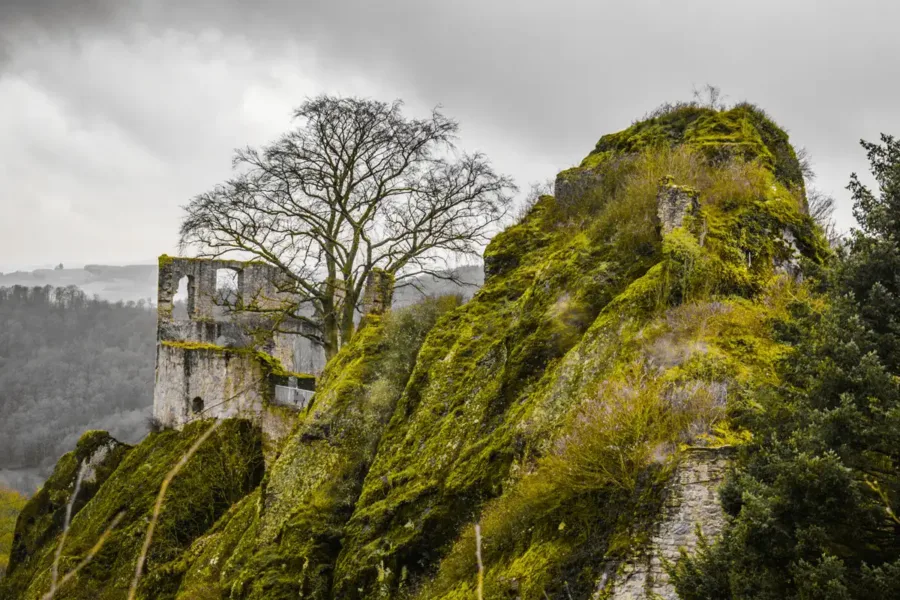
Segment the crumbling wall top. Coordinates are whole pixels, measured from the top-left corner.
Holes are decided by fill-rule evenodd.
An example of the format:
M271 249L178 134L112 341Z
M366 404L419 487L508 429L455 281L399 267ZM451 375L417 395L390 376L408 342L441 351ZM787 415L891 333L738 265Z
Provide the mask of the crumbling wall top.
M696 214L699 208L699 191L687 186L676 185L672 177L667 176L660 181L657 199L657 214L662 234L665 235L684 224L685 216Z
M234 272L236 276L237 288L234 308L272 309L280 307L294 300L285 277L276 267L257 261L242 261L215 259L172 257L163 254L159 259L158 290L158 308L160 319L172 319L173 302L182 278L188 277L188 314L190 320L213 321L222 319L221 313L222 299L217 287L217 273L223 269Z

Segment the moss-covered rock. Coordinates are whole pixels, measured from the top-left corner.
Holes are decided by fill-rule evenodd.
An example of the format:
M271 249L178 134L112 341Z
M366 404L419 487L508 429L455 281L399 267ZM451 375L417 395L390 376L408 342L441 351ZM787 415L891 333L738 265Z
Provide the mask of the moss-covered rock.
M209 533L197 540L170 573L182 580L178 598L330 598L333 570L344 535L344 528L361 489L361 485L377 447L382 432L407 381L423 338L439 316L457 305L456 298L432 300L382 316L370 314L351 342L330 362L319 381L312 405L298 420L258 492L231 510Z
M615 381L634 364L641 364L650 333L673 306L747 299L755 306L776 277L775 260L783 250L778 235L787 228L803 238L803 252L820 261L828 251L805 217L800 184L787 163L797 159L778 146L784 132L756 129L764 115L746 106L727 111L693 110L638 124L619 134L604 137L581 168L590 170L596 184L572 205L560 206L557 198L544 197L520 223L497 237L486 252L488 280L473 300L435 328L427 338L411 380L386 431L351 518L337 567L334 594L343 598L395 597L426 582L461 533L469 530L485 508L514 495L519 476L536 468L570 427L579 406L604 383ZM582 527L562 528L564 541L522 532L518 552L506 557L497 577L521 581L526 563L545 585L531 588L535 597L564 583L564 576L591 567L586 557L604 555L604 539L615 537L615 528L590 541ZM644 492L579 494L563 488L546 490L556 508L538 507L563 521L616 523L619 509L632 514L652 506L639 498L656 488L648 481ZM673 175L676 184L690 185L699 196L701 228L689 221L661 239L654 223L660 176ZM707 352L697 360L697 374L664 371L666 386L682 377L695 386L738 385L738 375L759 382L738 368L741 344L712 360ZM452 580L462 586L449 596L470 594L472 582ZM753 342L760 348L768 337L764 331ZM578 582L584 592L591 578L585 574ZM595 551L585 554L582 546L590 542ZM764 320L762 309L751 318Z
M129 445L121 444L104 431L87 431L78 441L75 450L61 457L51 475L41 488L28 502L19 516L10 556L8 575L9 579L19 570L30 571L35 555L62 530L70 503L73 518L89 502L131 449ZM78 483L78 495L72 502L72 496Z
M749 433L732 429L728 415L747 409L758 386L775 383L773 364L791 350L772 335L772 323L785 321L787 303L809 292L780 265L828 260L829 246L806 212L801 168L784 132L756 107L741 104L725 112L689 105L666 111L602 139L580 166L559 175L556 197L543 196L521 221L495 237L485 252L486 284L469 303L449 311L433 307L369 317L350 343L329 362L310 408L300 415L260 483L257 472L230 467L227 487L213 485L224 473L217 466L204 481L185 479L160 547L153 550L142 592L147 597L210 598L472 598L476 585L474 524L481 523L486 597L590 597L605 566L647 543L649 526L659 514L665 482L686 445L725 446L742 443ZM164 468L200 430L153 436L135 449L75 520L65 555L73 561L116 513L123 493L158 484ZM144 493L108 546L81 578L85 597L123 588L148 508ZM32 552L35 568L14 583L24 599L45 588L51 543L37 543ZM253 436L231 432L213 464L233 465ZM678 217L661 219L658 203L669 190L690 190L690 211L673 205Z
M177 465L189 448L212 424L201 421L187 425L182 433L173 430L152 434L126 454L93 496L73 518L63 547L59 570L61 576L76 566L121 512L120 522L91 562L72 580L56 593L56 598L91 599L122 598L130 585L140 547L161 485L167 473ZM178 578L170 576L170 561L176 561L195 538L207 531L220 516L259 484L263 466L260 432L247 421L224 422L186 463L169 487L147 560L146 573L141 582L139 598L172 598L179 585ZM0 597L20 599L40 598L50 586L52 564L58 541L45 530L43 542L28 551L28 561L4 580ZM77 456L75 460L63 459L57 472L76 471ZM23 531L30 531L28 521L19 518ZM101 440L102 436L92 435L91 442Z

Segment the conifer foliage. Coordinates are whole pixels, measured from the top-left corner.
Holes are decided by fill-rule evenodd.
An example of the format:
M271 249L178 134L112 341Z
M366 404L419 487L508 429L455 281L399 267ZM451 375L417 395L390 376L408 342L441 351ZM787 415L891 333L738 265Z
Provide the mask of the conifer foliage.
M707 546L696 558L683 557L673 571L679 596L688 600L720 598L763 599L886 599L900 596L900 336L900 141L883 134L880 143L863 142L878 189L872 192L853 174L849 185L860 230L852 231L831 272L822 275L819 282L829 301L825 310L799 301L792 308L793 317L779 325L777 335L795 344L796 350L782 366L783 385L760 394L756 407L746 409L740 417L756 438L742 453L736 468L720 492L724 509L733 518L720 543Z

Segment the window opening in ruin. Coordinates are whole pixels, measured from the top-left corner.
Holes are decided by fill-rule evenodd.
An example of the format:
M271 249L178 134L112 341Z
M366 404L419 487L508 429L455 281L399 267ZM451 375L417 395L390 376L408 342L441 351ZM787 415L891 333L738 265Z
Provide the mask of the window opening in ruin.
M193 398L191 407L192 413L196 414L201 413L204 409L204 402L200 396Z
M194 312L194 293L193 278L185 274L179 281L177 290L173 300L173 317L177 320L186 320L190 319Z
M237 307L241 300L241 292L242 274L239 270L228 268L218 268L216 272L215 302L216 306Z

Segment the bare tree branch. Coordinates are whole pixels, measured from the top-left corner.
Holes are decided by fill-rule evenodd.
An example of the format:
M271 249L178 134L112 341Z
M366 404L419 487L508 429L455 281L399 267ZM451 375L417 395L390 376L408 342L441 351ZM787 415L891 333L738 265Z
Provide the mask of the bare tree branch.
M285 275L284 288L299 299L287 311L304 322L305 335L322 343L329 358L353 334L355 313L361 305L365 282L374 269L382 269L402 281L414 273L439 273L449 258L476 257L510 209L515 186L510 178L496 173L484 155L459 153L453 145L459 125L435 109L427 119L408 119L401 114L402 103L324 96L308 99L296 111L297 127L266 147L237 150L233 163L236 176L189 201L181 228L181 246L194 248L201 256L218 258L235 252L274 265Z

